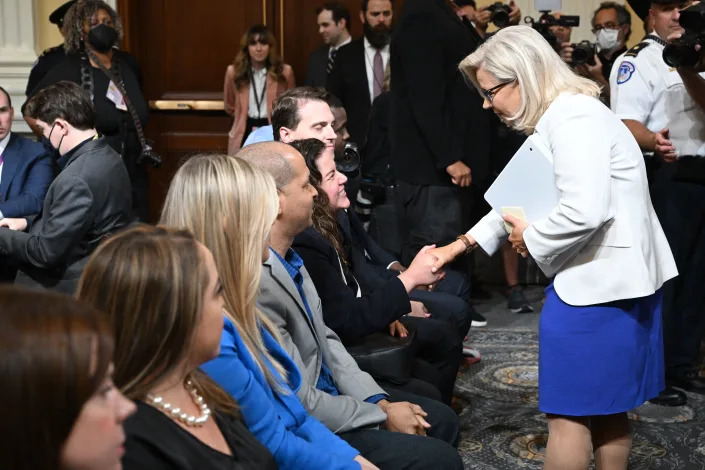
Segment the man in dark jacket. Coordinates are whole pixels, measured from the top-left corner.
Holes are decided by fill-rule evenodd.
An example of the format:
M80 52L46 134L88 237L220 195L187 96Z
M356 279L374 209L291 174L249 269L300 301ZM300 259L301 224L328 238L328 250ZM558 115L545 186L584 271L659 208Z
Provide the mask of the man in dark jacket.
M40 91L28 103L24 112L36 121L48 143L55 151L60 172L49 188L41 212L34 218L6 218L0 221L0 263L3 255L20 264L15 284L46 288L73 294L88 257L103 238L123 228L130 222L131 202L131 186L125 167L118 155L103 138L99 138L94 126L95 116L89 93L74 82L59 82Z
M461 20L447 0L406 0L397 23L391 46L391 102L393 119L390 128L392 170L398 185L396 197L403 233L407 234L402 253L402 263L407 264L422 246L435 243L444 244L453 241L457 235L468 230L468 204L470 182L484 179L489 167L491 126L490 113L482 108L482 98L467 85L457 68L458 63L477 48L482 39L466 19Z

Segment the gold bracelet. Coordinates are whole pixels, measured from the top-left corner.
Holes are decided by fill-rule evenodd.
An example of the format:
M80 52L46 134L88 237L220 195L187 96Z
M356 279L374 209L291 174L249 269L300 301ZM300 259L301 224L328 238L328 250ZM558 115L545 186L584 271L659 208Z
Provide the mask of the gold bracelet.
M465 249L465 254L469 254L471 252L476 248L477 244L472 244L468 238L465 234L461 234L455 239L462 241L466 248Z

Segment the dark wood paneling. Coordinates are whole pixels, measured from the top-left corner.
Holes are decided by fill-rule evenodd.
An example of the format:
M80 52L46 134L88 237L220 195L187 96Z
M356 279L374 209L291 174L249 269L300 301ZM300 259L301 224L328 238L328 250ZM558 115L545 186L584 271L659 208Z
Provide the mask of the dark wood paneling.
M276 23L272 26L281 48L283 42L283 59L293 67L296 77L297 83L303 83L309 54L324 43L318 33L317 18L315 12L316 8L323 3L323 0L274 0ZM339 0L351 13L351 23L350 27L351 33L354 38L362 35L362 26L359 18L360 6L360 0Z
M223 78L227 65L232 62L242 35L251 25L264 22L265 14L271 21L274 17L274 9L271 0L119 0L118 8L123 20L125 32L123 47L136 56L142 68L144 94L148 100L222 100ZM151 221L157 220L170 181L184 156L202 152L227 151L227 133L231 126L231 119L223 112L187 110L181 111L162 111L152 109L146 130L148 137L154 141L154 149L164 159L161 168L149 170Z

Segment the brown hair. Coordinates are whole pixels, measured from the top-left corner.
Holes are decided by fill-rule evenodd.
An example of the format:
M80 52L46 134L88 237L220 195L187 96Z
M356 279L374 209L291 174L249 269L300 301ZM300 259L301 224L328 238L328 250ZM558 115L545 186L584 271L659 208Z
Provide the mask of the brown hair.
M273 101L271 120L273 131L273 136L275 141L280 141L280 129L283 127L294 130L297 128L301 120L298 110L310 101L320 101L327 102L330 93L321 87L311 87L303 86L289 89L285 91Z
M233 62L235 73L234 82L238 90L249 83L250 79L250 71L252 66L248 46L261 38L265 38L269 47L269 53L266 62L266 66L269 76L276 81L280 82L284 82L285 78L283 74L283 63L276 49L276 41L274 35L263 25L255 25L250 28L242 37L240 41L240 48Z
M196 240L187 232L152 226L142 225L122 233L107 241L94 252L86 266L80 281L77 296L107 313L113 324L116 344L114 382L128 398L143 400L153 387L183 364L190 351L202 311L204 295L209 281L208 274ZM187 376L203 394L205 400L217 410L229 413L238 408L232 398L204 374L194 370Z
M47 292L28 291L8 286L0 286L0 373L2 379L3 397L0 401L0 413L5 421L0 432L0 467L14 470L31 469L55 469L60 467L61 450L85 404L96 391L105 378L113 354L113 340L107 319L90 306L65 295Z
M346 259L335 213L331 206L326 193L321 189L322 176L316 164L317 160L321 157L326 146L323 142L318 139L312 138L307 139L302 139L291 142L290 145L300 152L303 156L310 172L309 180L318 192L318 197L314 198L314 204L312 220L314 229L320 233L335 249L343 263L346 263Z

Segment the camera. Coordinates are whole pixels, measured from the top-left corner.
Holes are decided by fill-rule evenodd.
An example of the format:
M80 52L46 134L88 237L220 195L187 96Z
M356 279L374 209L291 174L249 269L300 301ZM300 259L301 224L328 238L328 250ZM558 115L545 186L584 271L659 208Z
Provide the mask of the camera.
M535 20L531 17L527 16L525 19L525 23L530 24L534 30L540 33L551 46L552 48L557 49L558 45L557 39L554 33L550 31L550 27L554 26L571 27L576 27L580 25L579 16L567 15L562 15L558 18L553 17L550 12L544 10L538 20Z
M508 25L510 20L509 15L511 12L511 8L501 2L495 2L487 7L487 9L491 14L490 21L495 24L498 28L502 28Z
M696 65L700 59L701 55L705 53L705 3L700 3L684 9L680 12L679 24L686 30L683 36L666 45L663 52L663 59L670 67L692 67ZM701 45L701 51L696 50L697 45Z
M576 44L570 44L573 49L572 58L572 65L585 65L583 64L595 65L594 57L597 52L595 44L587 40L584 40Z
M162 159L159 155L155 153L150 145L145 143L142 148L141 154L137 157L136 162L138 164L146 163L155 168L160 167L162 163Z
M356 144L352 142L346 142L344 148L343 154L338 159L336 156L336 168L342 173L348 174L356 172L359 169L361 161L360 153Z

